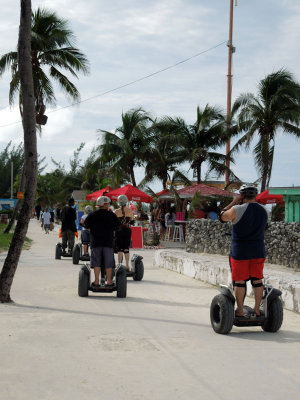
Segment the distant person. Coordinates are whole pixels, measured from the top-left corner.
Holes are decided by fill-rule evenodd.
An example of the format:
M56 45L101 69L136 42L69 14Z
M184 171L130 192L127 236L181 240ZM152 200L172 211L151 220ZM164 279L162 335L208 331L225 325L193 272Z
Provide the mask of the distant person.
M263 283L262 283L264 263L266 255L264 239L264 234L267 224L268 216L265 208L255 200L257 193L257 188L253 185L243 185L240 189L240 196L234 198L234 200L222 210L219 216L221 222L232 221L232 242L230 254L230 263L232 274L232 278L237 304L236 316L243 317L243 306L246 289L246 281L250 280L253 288L255 301L254 309L257 316L260 316L260 309L259 309L263 294Z
M49 211L48 212L48 208L46 208L46 209L42 216L43 224L44 230L45 228L45 233L48 234L49 234L50 225L51 219L51 215Z
M40 204L37 204L35 207L36 217L38 221L40 218L40 216L42 208Z
M166 213L165 218L165 223L166 227L173 226L175 225L176 217L176 213L174 208L173 207Z
M130 226L134 224L134 217L133 212L128 206L127 208L128 199L126 195L120 195L118 198L118 203L120 208L116 209L115 213L119 220L121 225L120 229L116 233L116 245L118 253L118 261L119 265L122 261L123 255L124 254L126 264L126 268L129 272L130 267L129 266L129 250L131 238L131 230Z
M87 205L85 208L85 213L82 217L79 224L82 228L81 233L81 240L83 247L84 253L82 257L83 260L89 260L90 258L88 252L88 246L90 243L90 231L84 226L84 222L88 215L92 213L93 212L93 208L91 205Z
M61 209L59 205L57 205L56 208L56 217L57 223L59 223L61 219Z
M91 213L87 216L84 222L84 227L90 230L91 261L90 266L94 269L95 280L91 285L95 287L100 287L99 279L101 267L104 266L106 271L106 277L107 281L106 286L109 287L113 286L112 277L112 270L114 266L114 251L113 246L114 232L119 228L120 224L119 220L113 212L109 211L110 199L106 196L102 196L97 199L96 205L98 206L98 210Z
M73 198L70 198L67 205L62 209L61 217L62 223L61 227L62 243L62 255L66 254L66 250L68 247L68 255L71 255L72 253L75 241L75 233L77 232L76 223L75 224L76 218L75 203Z

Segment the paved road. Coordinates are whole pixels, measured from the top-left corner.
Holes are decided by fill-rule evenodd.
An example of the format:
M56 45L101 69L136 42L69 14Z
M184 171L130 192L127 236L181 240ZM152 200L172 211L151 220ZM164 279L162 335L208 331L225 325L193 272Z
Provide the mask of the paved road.
M242 329L234 327L231 334L225 336L215 334L210 327L209 308L211 300L216 293L216 289L208 285L169 271L153 267L153 250L141 251L145 262L145 276L143 282L128 281L128 298L119 300L114 294L91 295L87 298L78 298L77 293L78 266L73 265L70 259L54 260L54 250L58 235L52 231L49 236L43 233L37 221L31 221L29 236L35 240L30 252L24 250L14 283L12 293L15 305L0 305L1 314L0 347L1 372L0 377L0 400L83 400L87 399L104 400L110 399L131 400L225 400L265 398L275 400L300 398L300 316L285 310L283 327L277 334L265 333L258 327Z

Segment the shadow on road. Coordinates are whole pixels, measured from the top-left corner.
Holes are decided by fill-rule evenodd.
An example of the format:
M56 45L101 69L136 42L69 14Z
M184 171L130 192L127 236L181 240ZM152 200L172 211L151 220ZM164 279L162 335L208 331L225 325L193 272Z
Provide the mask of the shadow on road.
M139 284L142 283L143 285L146 284L157 285L166 286L177 287L187 289L199 289L199 286L195 285L194 286L190 285L178 284L171 283L164 281L163 281L144 280L139 283L140 282L135 282L131 281L131 282L135 284ZM206 286L201 286L201 290L204 289L212 289L212 287ZM130 283L130 281L131 280L127 280L127 283ZM198 281L196 281L202 283L204 282Z
M143 317L135 316L130 316L115 314L103 314L94 312L86 311L73 310L54 308L50 307L38 306L33 306L14 303L10 304L6 304L6 306L16 307L16 308L32 310L37 311L47 311L61 313L89 316L95 317L108 318L117 318L122 319L137 320L166 323L167 324L177 324L186 326L186 325L190 326L208 328L206 329L211 329L210 324L206 324L189 322L185 321L169 320L164 319Z
M291 331L284 330L280 330L279 332L273 333L261 331L257 332L258 331L248 332L250 331L244 332L241 331L237 332L232 332L228 335L230 338L246 340L253 341L264 341L269 342L271 341L279 343L296 343L300 342L300 333Z

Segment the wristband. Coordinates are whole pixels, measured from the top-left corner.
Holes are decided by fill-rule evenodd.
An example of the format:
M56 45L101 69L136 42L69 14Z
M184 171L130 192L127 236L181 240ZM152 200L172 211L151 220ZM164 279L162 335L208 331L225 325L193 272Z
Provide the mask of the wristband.
M222 223L226 222L222 220L222 215L228 210L223 210L218 213L218 218L221 223Z

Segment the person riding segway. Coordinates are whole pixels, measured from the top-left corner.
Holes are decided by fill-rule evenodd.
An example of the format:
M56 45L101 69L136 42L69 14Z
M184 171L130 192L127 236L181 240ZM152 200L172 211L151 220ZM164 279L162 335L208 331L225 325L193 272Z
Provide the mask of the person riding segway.
M264 207L256 202L257 188L253 185L248 184L241 187L238 196L227 206L220 212L219 219L222 223L228 221L232 221L232 242L230 254L230 265L232 276L232 281L235 299L229 288L224 286L220 289L222 294L215 297L212 302L211 309L211 322L214 330L218 333L228 333L232 327L233 324L239 326L262 326L264 330L275 331L280 328L282 321L282 305L279 298L281 292L267 285L264 287L262 282L263 276L263 270L266 254L264 240L264 233L267 226L267 213ZM255 304L253 309L244 305L244 301L246 294L246 282L250 280L254 294ZM237 304L237 308L234 314L233 307L236 299Z

